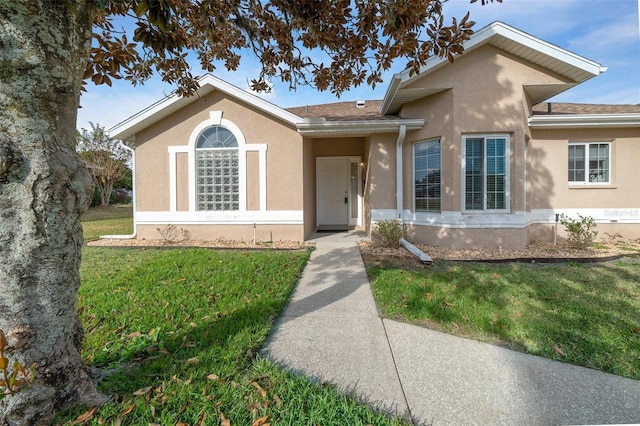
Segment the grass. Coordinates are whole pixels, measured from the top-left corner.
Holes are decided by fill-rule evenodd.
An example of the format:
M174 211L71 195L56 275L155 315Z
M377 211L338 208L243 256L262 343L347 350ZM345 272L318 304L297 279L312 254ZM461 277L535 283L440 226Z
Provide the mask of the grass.
M375 297L385 316L402 321L416 323L450 333L508 347L528 353L588 367L640 380L640 258L632 257L603 264L582 265L573 263L557 265L493 264L437 262L428 270L413 271L395 267L368 266Z
M132 205L111 205L109 206L100 206L91 208L82 216L82 222L85 241L90 241L97 240L102 235L127 235L133 233L132 209Z
M308 251L261 251L245 252L198 249L116 249L84 247L81 271L82 284L79 294L78 310L86 331L83 352L85 362L105 373L98 389L113 399L95 412L80 409L61 414L57 424L68 424L82 414L90 418L88 424L159 425L270 424L386 425L400 423L353 401L330 387L319 386L281 369L259 356L259 351L288 298L309 255Z

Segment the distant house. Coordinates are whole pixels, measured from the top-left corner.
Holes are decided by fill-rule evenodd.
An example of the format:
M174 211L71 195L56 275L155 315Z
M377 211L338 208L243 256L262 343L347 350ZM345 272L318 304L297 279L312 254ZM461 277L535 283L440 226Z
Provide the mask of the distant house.
M433 57L416 76L406 71L394 76L382 101L343 102L283 109L210 75L202 77L197 97L169 96L110 129L112 137L135 143L135 220L138 238L159 238L158 228L171 224L189 231L193 239L253 239L254 225L258 239L304 240L317 230L362 228L369 233L377 220L399 218L407 225L409 241L451 247L523 247L535 240L552 240L556 213L593 216L601 233L618 233L627 238L640 238L640 105L600 105L545 103L548 99L606 71L600 64L541 40L498 21L476 32L465 44L465 51L453 63Z

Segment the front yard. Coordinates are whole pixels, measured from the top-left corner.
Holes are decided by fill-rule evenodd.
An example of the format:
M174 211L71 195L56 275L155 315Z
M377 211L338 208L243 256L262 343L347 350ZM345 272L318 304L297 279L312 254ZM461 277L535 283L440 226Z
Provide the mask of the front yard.
M78 308L85 331L83 359L103 377L98 388L112 399L98 410L81 409L62 414L57 423L70 424L76 419L83 424L176 425L253 425L271 424L378 425L402 424L399 420L390 419L338 393L335 389L314 384L304 378L287 372L260 357L258 353L285 304L309 256L309 250L287 251L219 251L195 248L165 249L121 249L84 247Z
M364 256L376 300L385 316L396 320L414 323L453 334L504 346L524 352L588 367L623 376L640 379L640 260L637 254L617 260L602 263L586 264L567 262L558 264L518 263L495 264L436 261L429 267L416 267L409 263Z

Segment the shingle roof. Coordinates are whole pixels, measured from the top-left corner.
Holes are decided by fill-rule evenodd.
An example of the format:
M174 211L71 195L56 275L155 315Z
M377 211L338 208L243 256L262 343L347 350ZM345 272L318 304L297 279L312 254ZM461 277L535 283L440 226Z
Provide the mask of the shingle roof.
M640 104L632 105L634 104L593 104L569 103L551 102L551 114L548 113L549 103L547 102L537 104L533 108L533 115L552 115L573 114L617 114L640 113Z
M364 102L364 107L358 107L356 101L346 102L340 102L328 104L313 105L285 108L289 112L304 118L314 118L323 117L328 121L352 121L375 120L395 120L400 118L395 115L384 115L379 112L382 100L368 100Z

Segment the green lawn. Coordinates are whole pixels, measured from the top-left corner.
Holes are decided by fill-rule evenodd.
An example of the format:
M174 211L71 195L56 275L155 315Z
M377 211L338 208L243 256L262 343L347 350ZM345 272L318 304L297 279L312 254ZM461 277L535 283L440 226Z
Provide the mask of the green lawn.
M402 423L376 413L328 387L316 385L303 378L284 371L259 356L259 351L286 302L309 256L309 251L266 251L236 252L201 249L116 249L84 247L78 308L86 332L83 353L85 361L106 375L99 384L101 391L113 400L93 413L88 424L157 425L211 425L215 424L248 425L261 419L263 423L290 425L385 425ZM80 409L62 414L58 423L68 424L86 410Z
M82 222L85 242L96 240L102 235L128 235L133 232L132 209L132 205L112 205L108 206L101 206L90 208L82 217Z
M415 271L393 267L368 266L376 300L386 317L422 325L450 333L505 346L528 353L568 362L640 380L640 258L636 256L601 264L573 264L547 265L461 263L437 261L430 269Z

